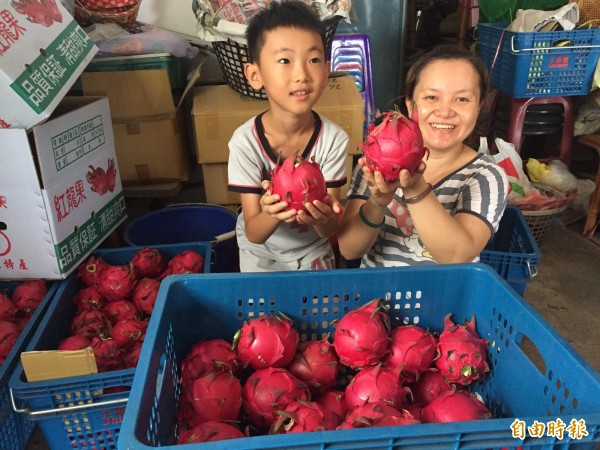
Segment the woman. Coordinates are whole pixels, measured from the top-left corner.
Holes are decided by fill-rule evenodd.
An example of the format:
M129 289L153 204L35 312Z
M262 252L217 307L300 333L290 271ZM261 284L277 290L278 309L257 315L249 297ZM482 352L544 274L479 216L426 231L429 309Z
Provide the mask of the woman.
M418 110L419 126L429 153L412 176L407 170L401 170L397 181L386 183L381 172L370 172L362 157L355 169L338 238L340 253L348 260L362 258L361 267L394 266L440 263L459 263L475 261L497 229L506 204L508 189L507 179L503 170L487 157L478 153L463 143L473 130L488 87L488 73L482 62L472 53L453 46L439 46L422 56L409 70L406 81L406 105L410 116Z

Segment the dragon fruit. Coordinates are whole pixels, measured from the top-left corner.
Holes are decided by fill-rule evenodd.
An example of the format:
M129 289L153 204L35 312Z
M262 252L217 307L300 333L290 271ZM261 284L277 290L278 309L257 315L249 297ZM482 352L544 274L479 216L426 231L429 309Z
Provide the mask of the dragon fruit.
M331 343L326 338L321 340L301 342L298 346L294 360L286 368L299 379L307 384L311 392L311 394L315 396L330 389L339 374L340 368L339 360Z
M113 158L109 158L106 173L106 180L107 188L109 192L113 192L116 186L116 177L117 175L115 162Z
M141 352L142 346L142 341L134 344L124 353L122 362L124 368L134 368L137 366Z
M14 320L18 310L11 300L10 297L4 294L0 293L0 321L12 321Z
M105 337L110 336L110 332L112 327L109 317L102 311L93 309L87 309L76 314L71 323L71 330L73 335L83 336L91 340L94 337Z
M83 263L78 266L77 271L77 276L81 283L88 287L98 287L98 278L103 269L110 264L107 263L99 257L91 256Z
M435 369L430 369L420 374L417 380L409 385L410 388L413 395L413 400L415 404L424 406L443 393L451 390L454 388L445 381L441 373Z
M142 315L138 308L133 301L128 300L124 299L115 300L106 304L104 310L111 320L113 324L122 320L141 320Z
M233 347L244 367L250 366L255 369L261 369L269 367L285 367L294 359L299 341L299 334L291 320L282 314L275 317L266 315L253 318L245 322L236 333L233 340Z
M123 351L113 339L109 338L93 337L91 341L92 343L92 349L95 357L97 368L99 373L103 372L107 372L120 369L122 366Z
M418 123L418 115L415 108L412 121L397 111L384 113L382 122L376 126L370 124L365 141L359 144L364 151L365 161L371 171L381 171L386 181L391 182L398 180L400 170L407 169L412 175L424 157L427 151L423 144L423 138Z
M0 321L0 365L3 363L10 352L19 336L20 331L17 325L11 322L5 321Z
M73 301L76 307L77 311L81 311L87 309L103 309L107 303L107 301L100 293L95 287L86 287L79 290L76 294Z
M140 278L156 278L167 268L167 262L163 256L159 249L147 247L144 248L136 252L131 259L131 263L134 267L139 275Z
M247 437L243 433L232 425L225 422L217 421L209 421L204 423L197 425L190 429L182 431L177 442L179 444L187 444L209 442Z
M89 169L86 175L87 182L89 183L92 191L102 196L106 194L109 190L108 181L105 170L101 167L95 167L89 164Z
M276 419L275 411L284 409L290 402L301 400L307 401L311 398L308 387L294 376L287 370L283 368L268 367L264 369L259 369L252 373L243 386L243 400L242 407L249 421L260 430L267 431Z
M333 344L342 364L355 369L359 369L377 364L388 350L389 343L390 325L388 315L381 310L380 299L376 299L348 313L337 323L334 335Z
M335 428L327 428L331 423L327 421L326 415L321 406L317 402L297 401L291 401L284 409L276 411L277 418L271 427L269 434L283 434L303 432L323 431Z
M193 250L187 250L170 259L168 262L167 267L158 278L161 279L170 275L196 273L201 273L204 269L204 256Z
M222 366L228 369L235 375L240 375L241 364L235 353L231 348L231 344L223 339L209 339L194 344L190 351L181 363L181 380L182 384L186 384L197 378L207 370Z
M128 265L109 265L103 269L98 278L98 291L109 301L126 298L130 297L135 287L137 280L134 269Z
M466 386L473 382L481 380L485 373L490 371L487 359L487 341L479 336L476 330L476 324L474 315L468 323L465 319L465 325L456 325L451 319L451 313L444 318L444 328L438 339L437 349L439 356L434 363L447 382L459 384Z
M91 340L83 336L73 335L75 336L70 336L62 340L59 344L57 350L68 351L81 350L92 346Z
M374 427L407 425L417 424L422 423L409 412L405 410L400 410L386 402L378 401L364 404L350 412L338 428L339 430L346 429Z
M330 389L324 393L315 400L322 408L326 416L328 422L327 429L335 429L345 418L348 412L348 407L345 398L345 393L346 392L334 389Z
M242 404L242 388L240 380L223 367L207 370L199 377L187 386L186 393L195 411L198 423L214 420L236 420L240 412Z
M352 379L345 390L345 397L348 408L351 411L369 402L383 401L388 403L397 408L401 408L411 396L410 389L403 384L403 380L401 376L401 368L397 367L392 368L378 365L361 369Z
M141 278L136 285L132 294L132 299L134 303L140 311L147 315L151 315L155 304L160 284L159 280L152 278Z
M391 340L389 348L390 352L383 359L384 364L402 368L404 374L414 380L418 377L418 374L427 370L431 365L436 354L436 349L437 339L425 329L414 325L403 325L393 328L391 335Z
M16 286L12 294L11 299L13 303L17 308L17 315L23 317L31 317L35 310L39 305L48 291L45 280L39 279L25 281Z
M325 201L328 195L325 180L318 163L305 159L300 154L286 159L281 164L277 163L276 167L272 170L272 194L280 196L281 200L288 203L287 209L301 211L305 210L305 203L311 203L316 200Z
M477 394L462 390L452 390L443 393L433 400L423 408L422 414L423 422L432 423L490 419L494 416Z
M120 348L128 349L133 347L144 340L148 323L144 321L125 319L114 324L111 331L111 337Z

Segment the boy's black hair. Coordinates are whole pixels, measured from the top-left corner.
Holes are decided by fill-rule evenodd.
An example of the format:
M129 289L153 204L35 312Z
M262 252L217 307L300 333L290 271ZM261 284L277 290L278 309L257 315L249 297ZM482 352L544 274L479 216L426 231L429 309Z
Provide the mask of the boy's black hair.
M314 10L303 2L298 0L287 0L282 2L273 1L268 8L261 9L257 14L253 16L248 24L246 31L246 37L248 49L248 56L249 62L258 62L261 50L265 42L265 33L279 27L298 28L309 31L313 31L321 36L324 51L326 51L326 27Z

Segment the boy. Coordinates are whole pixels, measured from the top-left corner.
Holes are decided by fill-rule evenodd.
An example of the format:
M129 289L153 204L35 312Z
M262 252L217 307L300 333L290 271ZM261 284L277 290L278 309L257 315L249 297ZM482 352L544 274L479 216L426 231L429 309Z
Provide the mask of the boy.
M334 255L329 238L335 234L342 209L339 199L339 191L346 181L344 169L349 137L342 128L311 110L328 84L329 62L325 53L325 27L317 15L301 1L274 2L251 19L246 32L250 62L245 65L245 74L250 85L257 90L264 87L269 103L269 109L246 122L235 131L229 143L228 189L241 194L242 213L238 218L236 230L240 256L240 271L245 272L323 269L334 268ZM326 202L315 201L305 205L306 211L286 210L288 204L270 191L270 175L278 160L294 157L297 153L319 164L326 180L328 198Z

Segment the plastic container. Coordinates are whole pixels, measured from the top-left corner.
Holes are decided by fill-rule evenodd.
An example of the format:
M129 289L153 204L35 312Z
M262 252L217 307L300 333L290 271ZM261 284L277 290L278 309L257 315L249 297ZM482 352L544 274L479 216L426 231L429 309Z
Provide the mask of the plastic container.
M130 246L156 245L203 241L212 241L212 261L211 272L215 273L239 271L239 258L235 230L237 215L234 211L222 206L206 204L199 204L195 205L178 205L164 208L142 215L127 225L123 233L123 241Z
M20 360L20 354L29 343L36 329L53 299L59 285L59 282L47 282L48 292L24 328L4 362L0 367L0 448L4 449L19 450L25 449L35 427L35 423L24 418L13 410L10 399L9 386L9 381L12 374ZM16 287L21 281L0 281L0 292L10 296Z
M480 23L477 28L479 37L478 54L491 72L491 85L502 92L515 98L586 95L590 92L594 72L600 53L600 29L578 30L546 32L515 32L504 30L509 25L505 23Z
M480 256L480 262L490 266L522 296L528 283L537 275L537 265L541 257L541 253L533 234L520 209L515 206L508 205L500 222L499 228Z
M217 60L229 86L241 94L251 97L261 99L267 99L264 89L258 90L253 89L249 84L244 73L244 65L249 62L247 45L239 43L230 39L226 41L217 41L212 43ZM326 28L326 54L330 55L332 41L339 21L341 17L336 16L324 21Z
M13 373L8 383L18 414L11 408L11 412L33 424L38 424L50 449L54 450L75 449L115 449L127 400L135 369L128 369L83 376L77 376L52 380L33 382L27 382L21 361L17 358ZM47 350L55 350L61 340L69 335L70 325L76 311L72 300L81 286L75 273L58 284L54 299L37 327L31 339L22 351ZM125 248L96 250L93 254L112 264L126 264L141 247ZM197 243L194 244L155 246L168 258L188 249L192 249L205 256L205 262L210 263L210 243ZM1 446L2 449L12 449L17 447ZM109 388L117 388L117 392L110 392ZM210 264L205 264L205 271L209 270ZM5 396L9 397L8 391Z
M119 450L158 448L174 449L286 449L305 450L344 449L487 449L514 448L523 445L550 449L557 445L565 449L581 443L591 448L600 440L600 375L575 352L566 341L491 268L482 264L467 264L401 268L388 268L241 274L212 274L205 276L174 276L169 278L160 293L149 327L133 385L118 444ZM320 338L333 331L332 322L351 310L377 297L385 298L392 324L416 324L440 332L445 314L453 313L453 320L459 324L475 315L479 334L488 340L491 371L474 387L498 418L465 422L386 427L254 437L176 447L175 414L179 396L178 364L194 343L204 338L221 338L230 340L243 321L261 314L284 313L294 321L303 340ZM585 420L588 435L578 439L565 435L562 440L549 436L527 438L525 442L512 436L511 425L516 417L532 426L534 419L544 423L559 418L568 425L572 419Z

